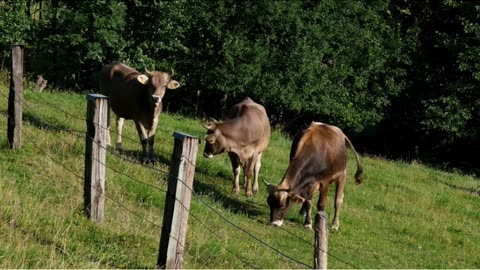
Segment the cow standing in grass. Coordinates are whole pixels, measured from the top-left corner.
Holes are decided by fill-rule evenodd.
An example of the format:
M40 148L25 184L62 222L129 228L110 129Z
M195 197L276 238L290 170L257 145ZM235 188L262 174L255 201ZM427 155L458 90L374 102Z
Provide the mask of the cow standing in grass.
M361 184L363 170L358 155L350 141L338 127L316 122L313 122L310 127L304 130L293 140L290 155L290 163L286 172L280 184L276 186L270 184L266 182L269 195L267 201L270 207L270 221L273 226L281 226L284 218L292 202L303 203L301 213L306 215L304 226L307 228L312 228L311 216L312 197L317 190L321 191L317 204L318 211L324 211L326 202L329 184L336 183L335 208L335 215L333 221L333 229L338 230L339 224L339 214L340 208L343 202L344 188L347 179L346 168L347 161L346 142L354 152L357 165L357 170L355 177L357 183Z
M158 119L162 109L162 102L166 89L176 89L181 85L176 81L171 79L170 75L164 72L156 71L149 72L145 75L130 67L118 62L114 62L103 67L100 76L100 92L110 98L109 103L111 108L116 115L117 127L117 138L116 143L117 149L122 150L122 131L125 119L132 119L135 123L138 134L141 142L143 153L143 162L155 162L153 147L154 145L154 137L158 123ZM108 145L110 145L110 134L108 134Z
M245 181L244 186L247 197L252 195L252 188L250 183L252 175L254 173L253 194L258 193L258 177L261 165L261 158L264 151L269 144L270 136L270 124L264 107L256 103L251 98L245 98L243 101L233 106L230 111L227 118L223 121L218 121L214 120L207 125L206 143L203 155L207 158L211 158L215 155L227 152L231 162L234 176L233 185L233 192L237 194L239 191L239 183L240 167L244 169Z

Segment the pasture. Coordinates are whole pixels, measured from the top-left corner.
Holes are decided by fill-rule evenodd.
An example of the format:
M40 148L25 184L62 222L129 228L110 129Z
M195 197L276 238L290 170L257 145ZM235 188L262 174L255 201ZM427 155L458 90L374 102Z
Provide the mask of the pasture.
M179 131L203 138L205 133L201 120L168 113L162 113L156 135L155 150L159 161L154 167L138 163L141 147L132 121L127 121L124 130L124 155L109 148L107 163L105 223L99 226L92 223L83 215L83 189L86 95L61 92L35 92L28 88L24 92L22 148L13 152L7 145L7 108L8 86L0 85L0 213L0 268L154 268L156 264L162 221L166 186L165 182L173 146L172 131ZM349 151L348 176L343 207L340 213L340 229L329 233L329 268L480 268L480 179L456 173L441 172L418 163L393 162L377 157L360 157L364 170L364 184L355 186L353 176L356 166L352 155ZM208 160L202 157L204 143L199 148L184 262L184 268L307 268L313 265L313 232L302 228L303 218L298 216L299 204L291 209L284 225L278 229L267 225L269 218L268 206L266 202L267 192L261 182L259 194L249 199L243 193L232 195L232 172L226 154ZM274 129L270 144L263 157L260 178L272 183L278 183L286 170L291 141ZM331 223L333 215L333 186L326 205Z

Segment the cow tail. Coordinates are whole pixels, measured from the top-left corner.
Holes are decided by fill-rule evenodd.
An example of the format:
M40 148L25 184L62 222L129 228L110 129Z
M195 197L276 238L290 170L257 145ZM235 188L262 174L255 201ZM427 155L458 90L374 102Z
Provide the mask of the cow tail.
M359 156L350 140L349 140L347 136L344 136L350 147L354 153L355 154L355 158L357 165L357 170L355 176L356 182L357 184L361 184L363 180L362 179L363 172L363 168L360 162Z

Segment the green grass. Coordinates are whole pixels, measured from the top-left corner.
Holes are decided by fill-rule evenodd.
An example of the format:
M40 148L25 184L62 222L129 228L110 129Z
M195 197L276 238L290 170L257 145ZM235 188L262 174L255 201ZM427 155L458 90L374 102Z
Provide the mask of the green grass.
M155 149L160 162L154 168L131 163L113 154L107 154L107 171L105 221L103 225L95 225L83 215L83 183L86 101L85 95L56 92L36 93L29 89L25 90L24 122L22 148L18 150L10 150L7 143L7 87L0 86L0 194L0 268L152 268L156 267L166 188L165 178L173 149L173 131L179 131L203 138L204 130L200 121L173 114L161 114ZM345 202L340 215L340 230L329 234L329 268L480 268L480 180L471 176L441 172L417 163L394 162L374 157L361 157L365 171L364 184L354 185L355 163L351 155L348 166L349 178L345 193ZM262 183L259 194L251 198L232 194L231 170L227 156L223 155L208 160L202 157L204 144L200 144L197 165L186 246L184 268L306 268L264 245L266 244L307 265L313 265L313 232L302 228L303 219L298 216L299 204L291 209L282 229L268 226L267 193ZM275 183L279 182L288 164L290 141L277 131L273 131L270 147L264 155L260 178ZM138 159L140 147L132 121L127 121L124 134L125 158ZM327 212L331 220L333 213L333 186L329 195Z

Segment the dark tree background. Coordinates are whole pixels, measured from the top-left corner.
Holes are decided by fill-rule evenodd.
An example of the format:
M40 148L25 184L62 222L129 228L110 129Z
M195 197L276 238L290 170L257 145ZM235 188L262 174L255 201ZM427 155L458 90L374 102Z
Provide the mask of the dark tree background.
M396 158L424 160L446 169L459 168L480 174L480 1L438 0L346 0L238 1L230 0L204 1L90 0L86 1L42 0L8 1L0 1L0 41L4 49L1 53L1 69L8 69L11 43L26 44L26 71L32 80L41 73L51 86L78 91L96 91L98 71L102 65L114 60L121 61L138 69L173 71L184 87L166 98L168 110L200 117L208 116L220 118L231 105L248 95L265 106L273 124L293 135L313 120L337 125L346 131L362 152Z

